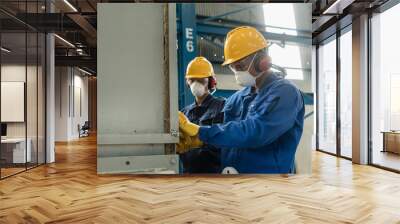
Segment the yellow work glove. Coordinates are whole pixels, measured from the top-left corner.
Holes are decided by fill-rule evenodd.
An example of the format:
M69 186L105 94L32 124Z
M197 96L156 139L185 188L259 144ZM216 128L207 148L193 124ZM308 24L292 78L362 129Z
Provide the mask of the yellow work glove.
M190 146L191 142L190 136L186 135L181 132L179 134L179 142L180 143L176 144L176 152L179 154L184 153L190 150Z
M178 144L176 144L176 152L179 154L184 153L192 149L201 147L203 144L198 137L198 135L194 136L193 137L188 135L181 132L180 133L180 140Z
M179 128L183 133L192 137L197 135L199 131L199 126L189 121L189 120L183 113L179 111Z

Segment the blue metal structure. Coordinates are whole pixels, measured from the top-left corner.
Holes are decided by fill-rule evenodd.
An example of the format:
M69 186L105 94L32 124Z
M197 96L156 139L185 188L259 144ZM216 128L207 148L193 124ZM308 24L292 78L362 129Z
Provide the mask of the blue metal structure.
M229 15L237 13L243 11L251 9L257 7L258 7L260 6L256 4L252 5L250 4L251 6L246 7L235 10L225 13L215 16L209 17L203 20L202 21L202 22L206 22L215 20Z
M185 71L188 64L193 58L197 56L197 37L203 37L210 36L217 37L225 37L228 32L236 26L229 26L212 23L208 23L210 22L229 15L247 10L251 10L255 6L251 6L236 10L219 15L202 19L197 19L195 3L177 3L177 21L178 43L178 62L179 72L178 76L179 80L179 108L181 109L185 106L193 102L194 99L185 81ZM305 45L312 45L312 40L311 35L309 36L291 35L267 32L262 30L260 31L268 40L278 40L282 42L288 42ZM214 95L229 98L236 90L217 90ZM304 99L306 105L313 105L313 93L303 93ZM218 47L222 47L212 42L214 41L208 41ZM237 25L248 25L245 23L240 24L234 24ZM239 23L241 22L237 21L235 22Z
M300 36L283 34L275 33L268 32L259 30L264 36L266 39L273 40L278 40L284 42L290 42L299 44L308 45L308 46L312 44L312 40L311 36ZM204 22L197 22L196 25L198 34L203 35L209 35L226 36L227 33L235 27L233 27L220 25L203 23Z
M197 42L196 19L196 12L194 3L181 3L176 6L177 14L177 27L179 27L178 32L178 78L179 104L179 108L182 109L186 105L192 103L194 99L189 89L186 84L185 79L185 74L186 68L188 64L191 60L197 56Z

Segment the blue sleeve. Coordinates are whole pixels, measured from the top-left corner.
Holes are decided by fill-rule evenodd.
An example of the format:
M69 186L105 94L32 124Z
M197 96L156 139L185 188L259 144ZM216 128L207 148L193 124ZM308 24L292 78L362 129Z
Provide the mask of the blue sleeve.
M228 148L232 147L237 148L254 148L269 144L274 141L291 128L295 124L298 112L303 108L303 102L299 91L296 87L286 84L274 88L262 104L258 107L256 111L250 111L246 119L239 121L231 121L226 123L209 126L201 126L199 132L199 138L204 142L219 147L224 147Z
M191 105L189 105L180 110L185 116L189 116L189 106Z
M226 123L224 122L229 121L233 119L229 116L229 113L225 113L227 109L228 108L232 106L233 105L234 105L235 98L237 97L238 92L235 92L233 95L226 99L224 106L222 110L223 114L224 112L224 117L223 122Z

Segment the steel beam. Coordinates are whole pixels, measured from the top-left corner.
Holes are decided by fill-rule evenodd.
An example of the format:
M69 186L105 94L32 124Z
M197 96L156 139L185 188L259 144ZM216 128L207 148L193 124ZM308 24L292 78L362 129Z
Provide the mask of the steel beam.
M306 45L311 45L312 41L311 35L309 36L300 36L283 34L261 31L259 30L264 36L266 38L269 40L273 41L299 44ZM196 24L197 32L198 34L203 35L212 35L221 36L225 37L229 31L236 27L211 24L206 24L201 22L197 22Z
M88 34L89 37L87 41L89 42L90 40L90 44L93 46L96 46L97 32L96 28L92 26L86 18L79 14L68 14L68 17L81 27L83 31Z
M256 7L260 7L259 3L254 5L242 8L237 9L232 11L215 16L209 17L202 20L203 23L211 21L222 18L223 17L233 14L252 9Z
M220 23L225 25L236 26L251 26L256 28L260 30L265 30L265 28L273 28L291 31L296 31L298 34L308 36L306 35L311 35L311 30L302 30L294 28L283 27L275 26L268 25L249 21L247 22L229 19L219 19ZM197 15L196 17L199 22L206 23L204 22L207 18L211 18L210 17L201 15Z
M26 25L32 30L36 30L42 32L53 32L76 31L80 31L85 30L76 22L69 17L75 15L80 15L75 13L35 13L20 13L13 15L6 11L0 8L0 12L1 12L7 15L7 17L0 18L0 22L2 23L2 30L15 30L17 26L24 28L24 30ZM93 31L93 29L90 30Z
M180 109L194 101L194 99L189 89L186 84L185 78L185 74L186 68L188 64L191 60L197 56L197 34L196 17L195 4L191 3L181 3L177 5L177 14L178 22L177 26L179 26L181 32L178 33L178 64L179 68L178 72L179 96L179 107Z
M84 56L55 56L55 65L58 66L78 66L87 67L91 69L92 70L96 70L97 61L96 58L92 57Z

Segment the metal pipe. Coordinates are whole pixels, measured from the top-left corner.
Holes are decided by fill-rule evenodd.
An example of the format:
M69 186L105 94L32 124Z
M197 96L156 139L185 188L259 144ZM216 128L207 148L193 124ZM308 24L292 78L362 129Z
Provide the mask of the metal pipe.
M29 27L31 29L37 32L38 32L38 30L24 21L18 18L14 15L6 10L2 8L0 8L0 12L1 12L7 16L11 17L11 18L25 26L27 28ZM26 20L26 16L25 14L25 18Z
M244 11L249 10L253 8L261 6L258 4L255 5L250 6L243 8L242 8L235 10L225 13L215 16L209 17L205 19L202 20L202 22L207 22L215 20L226 16L229 15Z
M164 108L163 106L164 112L164 133L169 133L171 132L170 127L170 88L169 59L169 16L168 3L163 4L163 29L164 33L163 38L163 63L164 91ZM174 152L174 148L173 144L165 144L165 154L173 154Z

